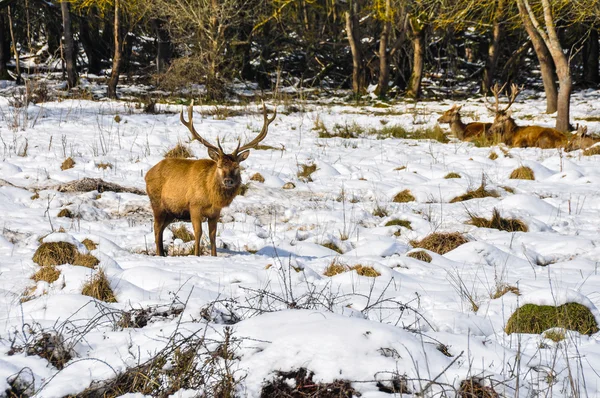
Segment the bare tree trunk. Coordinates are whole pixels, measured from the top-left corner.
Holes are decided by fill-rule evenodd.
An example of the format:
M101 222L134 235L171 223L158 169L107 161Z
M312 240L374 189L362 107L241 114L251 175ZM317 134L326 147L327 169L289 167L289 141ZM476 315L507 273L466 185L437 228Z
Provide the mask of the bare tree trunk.
M114 51L111 75L108 84L107 94L109 98L116 99L117 97L117 86L119 78L120 66L122 47L120 36L119 34L120 30L120 0L115 0L115 4L114 9L115 13L114 18Z
M153 19L152 24L156 35L157 43L156 65L158 74L164 71L171 58L172 52L170 37L168 32L163 25L165 23L158 19Z
M87 57L88 63L88 72L92 74L99 74L102 68L102 50L98 48L98 45L101 41L101 37L97 28L89 19L82 18L79 24L80 28L80 41Z
M388 45L391 28L391 0L386 0L385 7L385 19L383 23L383 28L381 33L379 51L379 62L380 60L378 85L375 93L381 98L385 98L387 94L389 83L389 78Z
M500 48L499 47L501 38L503 33L502 24L506 0L498 0L494 16L492 32L492 39L488 48L488 55L485 66L483 71L482 86L481 88L483 93L487 93L492 85L493 81L493 77L495 73L497 65Z
M12 49L15 57L16 67L16 72L17 74L16 83L21 85L22 81L20 67L20 59L16 44L14 32L13 27L12 15L12 11L9 5L7 9L8 17L9 27L12 44Z
M364 80L363 76L364 72L364 68L362 55L358 31L359 22L358 19L358 8L357 1L355 0L351 2L350 9L345 15L347 36L351 50L353 62L353 67L352 84L353 90L356 95L360 95L363 93L364 85Z
M558 92L555 80L553 60L547 46L533 24L522 0L518 0L517 3L521 17L532 44L540 65L541 74L546 97L546 113L553 113L557 111L558 97Z
M7 32L5 19L4 15L5 13L3 9L0 9L0 79L4 80L8 80L10 77L7 67L7 63L10 59L10 41Z
M421 85L424 66L425 44L425 27L413 17L409 17L409 22L411 37L413 45L413 57L412 70L407 89L406 94L407 97L415 98L419 98L421 94Z
M73 36L71 28L71 19L69 5L66 1L61 1L61 8L63 24L63 31L67 76L67 87L70 89L76 86L78 77L77 76Z
M589 36L586 40L583 55L584 59L583 64L584 69L583 74L583 81L589 84L596 84L600 83L599 66L600 51L598 42L599 38L598 31L596 26L591 26L590 29Z

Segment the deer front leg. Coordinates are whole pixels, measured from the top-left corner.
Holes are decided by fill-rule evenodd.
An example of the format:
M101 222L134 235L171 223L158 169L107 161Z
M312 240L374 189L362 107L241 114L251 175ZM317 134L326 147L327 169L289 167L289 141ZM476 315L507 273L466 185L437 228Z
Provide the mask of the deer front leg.
M202 215L198 209L192 209L190 212L190 217L192 222L194 233L194 253L196 256L200 256L200 242L202 234L202 223L203 219Z
M163 243L163 232L165 228L172 220L166 215L162 213L155 213L154 222L154 228L156 251L156 256L165 256L164 248Z
M216 218L209 218L208 221L209 232L209 236L211 247L211 256L217 256L216 243L216 234L218 217L214 217Z

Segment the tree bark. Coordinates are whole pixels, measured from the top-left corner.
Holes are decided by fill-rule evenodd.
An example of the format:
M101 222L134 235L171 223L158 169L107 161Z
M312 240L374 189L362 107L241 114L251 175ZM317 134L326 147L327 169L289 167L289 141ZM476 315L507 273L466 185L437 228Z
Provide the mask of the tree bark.
M7 9L8 16L9 28L12 44L12 49L15 57L16 69L17 76L16 81L17 84L21 84L22 82L20 67L20 59L19 54L17 50L16 42L13 28L12 13L11 7L9 5Z
M359 23L358 16L358 9L357 0L351 1L350 10L345 13L347 36L351 50L353 63L352 85L353 91L356 95L362 95L364 88L364 69L363 60L358 30Z
M493 82L493 78L496 70L500 49L499 47L503 32L502 24L506 1L507 0L498 0L494 16L492 32L492 38L488 48L488 54L483 72L482 85L481 89L483 93L487 93L491 87Z
M520 15L532 44L540 65L541 74L546 97L546 101L547 105L546 109L546 113L553 113L557 111L558 105L558 92L555 80L554 67L553 60L548 48L541 36L536 29L533 24L522 0L518 0L517 3Z
M77 74L74 45L73 36L71 28L71 19L69 5L66 1L61 1L61 8L63 25L64 51L66 63L67 75L67 85L69 89L76 87L78 78Z
M385 7L385 19L383 22L383 27L380 39L379 54L379 62L380 60L378 85L375 93L381 98L386 98L389 85L389 74L388 47L389 38L391 30L391 0L386 0Z
M117 85L119 80L119 76L120 68L122 47L121 40L119 32L120 32L120 0L115 0L114 13L114 36L114 52L112 66L112 70L110 78L108 83L107 94L109 98L116 99L117 97Z
M583 55L583 79L586 84L596 84L600 83L599 66L600 51L599 46L599 35L596 26L592 26L590 29L590 33L585 43Z
M7 64L10 59L10 44L9 35L6 28L5 15L4 9L0 9L0 79L5 80L11 79L7 68Z
M91 23L89 18L82 18L80 22L80 40L88 61L88 72L97 75L101 72L102 66L102 52L98 45L101 41L101 37L97 28L93 23Z
M164 21L153 19L152 23L156 36L157 43L156 64L156 69L157 73L162 73L170 61L172 54L172 47L169 34L164 25Z
M425 28L413 15L409 19L409 23L412 43L413 45L413 57L412 70L407 89L406 94L407 97L415 98L419 98L421 94L421 85L424 65L425 45Z

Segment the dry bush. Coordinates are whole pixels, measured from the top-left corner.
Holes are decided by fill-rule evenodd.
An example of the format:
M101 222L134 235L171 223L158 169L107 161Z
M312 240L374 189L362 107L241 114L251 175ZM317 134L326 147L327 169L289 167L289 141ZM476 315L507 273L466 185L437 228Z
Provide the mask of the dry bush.
M262 183L266 182L265 181L264 177L259 173L256 173L250 177L251 182L252 181L256 181Z
M74 216L72 212L68 209L66 208L62 208L57 215L57 217L74 218Z
M311 176L317 169L317 168L316 164L300 164L299 166L300 170L296 173L299 179L305 182L311 182L313 181Z
M73 244L66 242L49 242L40 244L33 257L33 261L41 266L47 266L67 264L67 263L71 264L74 262L76 254L78 253L77 249Z
M98 169L102 169L105 170L109 168L112 169L113 167L113 165L111 163L107 162L99 162L101 163L97 163L96 166Z
M501 396L495 392L493 388L484 386L481 382L483 381L473 377L472 378L461 381L458 394L458 397L463 398L498 398Z
M509 178L512 179L533 180L535 180L535 176L533 170L530 168L526 166L522 166L512 171Z
M411 194L410 190L406 189L396 194L393 199L393 202L398 203L403 203L415 201L415 197Z
M260 398L339 398L351 398L359 395L352 387L350 381L342 380L336 380L330 383L318 383L313 380L314 373L303 368L289 372L277 371L274 379L265 383L262 388Z
M172 226L170 229L173 234L173 238L176 239L180 239L184 242L189 242L194 240L194 236L187 228L184 224L182 224L178 226Z
M94 256L90 254L82 254L78 252L77 252L73 263L71 264L74 265L81 266L93 269L95 269L98 264L99 264L99 260Z
M498 154L496 152L492 151L489 155L488 158L492 160L496 160L498 158Z
M406 255L408 256L406 257L410 257L424 262L431 263L432 259L431 255L426 252L422 250L418 250L416 251L412 251Z
M520 291L518 287L503 283L496 286L496 290L490 294L490 298L493 299L497 299L501 297L510 292L518 296L520 295Z
M361 126L354 122L349 124L347 122L342 125L336 123L333 128L334 129L330 132L321 122L320 126L316 121L315 128L318 132L319 138L331 138L336 137L348 139L351 138L357 138L365 132L365 129Z
M46 281L48 283L52 283L56 281L60 276L61 272L53 264L48 266L43 266L30 278L36 282L42 281Z
M485 182L483 180L482 183L477 189L473 190L469 190L464 194L454 198L449 203L453 203L460 202L480 198L491 197L496 198L500 196L496 191L492 190L487 190L485 186Z
M81 243L90 251L94 250L97 248L97 244L91 240L86 238Z
M543 335L544 337L557 343L564 340L566 337L566 333L564 329L557 328L546 331Z
M165 151L164 157L167 158L189 158L193 157L193 155L191 151L187 145L180 143L177 144L177 145L166 152Z
M526 224L522 221L518 219L509 219L501 217L499 211L494 207L493 213L491 219L487 219L482 217L478 217L470 213L469 214L470 219L469 223L477 227L485 228L489 228L496 229L509 232L527 232L528 228Z
M35 191L35 192L30 198L31 200L35 200L40 198L39 192Z
M73 168L76 163L75 162L71 157L66 158L61 165L61 170L67 170Z
M425 249L442 255L453 250L463 244L470 242L463 235L457 232L451 233L433 233L418 241L413 240L409 242L413 247Z
M387 217L389 214L389 212L387 208L378 204L377 203L372 213L374 216L379 217Z
M63 369L66 363L71 359L73 355L70 349L66 345L64 339L61 334L54 332L44 332L35 338L35 340L26 349L26 355L36 355L45 359L58 369Z
M167 308L160 306L138 309L132 309L128 311L124 311L121 318L117 323L120 328L142 328L152 323L159 321L172 320L179 316L184 310L183 306L172 305Z
M331 242L325 242L327 243L322 243L321 246L325 247L338 253L343 254L343 252L335 243Z
M351 270L355 270L358 274L359 275L369 277L377 277L381 275L380 273L371 266L366 266L362 265L358 264L360 265L355 265L351 267L348 268Z
M82 294L88 296L89 296L104 302L113 303L117 302L108 280L104 271L100 270L90 281L86 282L82 288Z
M443 178L447 179L462 178L461 175L455 172L450 172Z
M348 269L347 265L341 263L339 259L336 258L332 260L332 261L329 265L325 270L323 274L325 276L331 277L335 275L340 274L347 271Z

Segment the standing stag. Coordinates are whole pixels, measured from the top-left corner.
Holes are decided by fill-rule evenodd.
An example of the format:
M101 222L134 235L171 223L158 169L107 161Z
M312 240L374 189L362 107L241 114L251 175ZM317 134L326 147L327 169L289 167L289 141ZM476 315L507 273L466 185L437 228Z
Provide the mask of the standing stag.
M452 134L456 137L461 140L471 141L483 134L487 135L492 124L492 123L473 122L466 124L462 122L460 112L459 112L462 106L455 105L448 110L438 119L438 123L449 123Z
M195 240L194 252L198 257L200 250L199 244L202 233L202 221L208 219L209 236L212 256L216 256L216 227L222 208L229 206L239 191L241 183L239 163L246 160L249 154L249 150L255 147L266 137L270 123L275 119L276 112L269 118L263 102L264 123L261 132L250 142L240 147L240 140L233 154L225 154L217 138L217 146L212 145L198 134L193 125L193 102L188 108L188 122L184 120L183 109L180 114L180 120L189 130L193 137L207 147L210 159L193 160L174 158L164 159L150 169L145 178L147 189L154 215L154 229L157 255L164 256L163 239L163 230L175 219L192 222Z
M566 135L556 129L539 126L518 126L515 121L511 116L509 109L512 105L520 91L516 84L512 84L507 106L502 109L499 108L499 94L504 89L505 85L500 88L497 82L491 90L495 98L495 102L491 109L496 115L490 130L490 135L500 137L501 141L510 146L521 147L557 148L566 145L569 139Z

